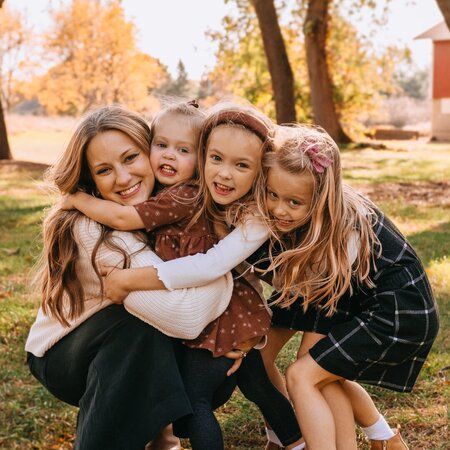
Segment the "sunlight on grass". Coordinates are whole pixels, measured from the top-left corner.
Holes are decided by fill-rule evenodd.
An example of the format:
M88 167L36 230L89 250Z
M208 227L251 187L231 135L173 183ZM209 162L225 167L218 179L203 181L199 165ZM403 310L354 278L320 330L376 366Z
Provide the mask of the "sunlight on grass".
M450 153L447 146L437 147L425 145L419 149L399 151L385 150L376 150L370 149L346 151L342 152L342 162L344 178L350 181L364 181L373 184L378 184L389 181L427 181L440 182L450 180Z

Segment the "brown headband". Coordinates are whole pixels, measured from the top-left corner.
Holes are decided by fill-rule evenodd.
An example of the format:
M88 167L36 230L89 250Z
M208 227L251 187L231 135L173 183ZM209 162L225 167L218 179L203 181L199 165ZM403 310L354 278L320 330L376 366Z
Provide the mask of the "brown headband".
M224 111L218 113L215 123L209 125L209 129L206 133L207 136L211 132L213 127L223 124L228 124L230 123L244 126L247 129L254 133L264 142L269 138L270 134L270 129L261 121L249 114L243 111Z

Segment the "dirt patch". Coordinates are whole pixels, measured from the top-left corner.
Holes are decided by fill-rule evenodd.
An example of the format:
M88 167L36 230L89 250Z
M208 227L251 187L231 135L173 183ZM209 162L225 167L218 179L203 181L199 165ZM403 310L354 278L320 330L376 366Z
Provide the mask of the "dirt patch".
M26 161L6 160L0 160L0 174L4 174L16 172L43 172L50 166L46 164Z
M407 203L418 205L439 206L450 207L450 182L402 182L400 183L386 183L375 186L359 186L358 190L375 202L382 201L403 200Z

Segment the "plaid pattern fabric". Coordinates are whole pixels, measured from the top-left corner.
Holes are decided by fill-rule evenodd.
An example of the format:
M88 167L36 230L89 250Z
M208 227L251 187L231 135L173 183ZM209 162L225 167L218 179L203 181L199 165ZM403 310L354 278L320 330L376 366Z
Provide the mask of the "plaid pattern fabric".
M378 220L374 226L382 247L382 253L376 261L370 276L376 285L373 289L356 287L352 296L346 295L339 301L337 313L328 319L320 309L311 308L304 314L301 309L301 302L290 309L274 308L273 324L303 331L313 331L328 335L309 350L312 356L321 367L330 372L348 379L379 386L398 391L408 392L412 389L423 364L437 335L439 324L437 307L426 275L422 265L415 252L405 238L385 215L378 211Z

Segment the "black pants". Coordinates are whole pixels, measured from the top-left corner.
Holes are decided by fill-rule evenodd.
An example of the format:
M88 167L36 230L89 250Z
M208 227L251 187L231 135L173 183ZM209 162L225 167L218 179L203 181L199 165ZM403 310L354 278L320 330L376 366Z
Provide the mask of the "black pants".
M175 341L130 314L120 305L112 305L98 312L72 331L48 350L42 358L28 353L28 361L31 373L56 397L72 405L79 406L75 450L97 450L103 448L122 450L140 450L167 424L191 412L190 404L183 385L176 360Z
M301 435L297 420L291 404L282 393L277 390L268 377L259 351L253 349L244 359L238 371L230 377L225 376L234 361L224 357L214 358L210 352L205 350L186 348L183 361L182 372L187 392L191 402L194 414L186 417L175 423L174 428L175 434L181 437L189 437L193 450L222 450L224 447L221 429L214 415L213 409L227 402L237 384L245 397L256 404L283 444L288 445L299 439Z

